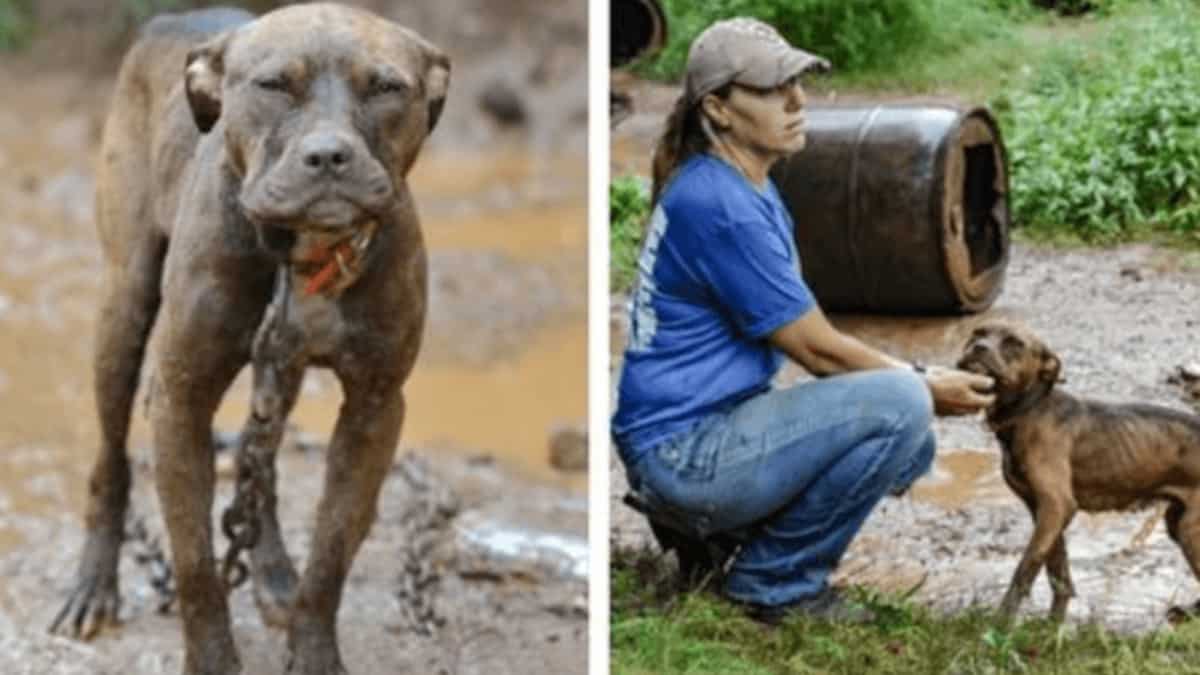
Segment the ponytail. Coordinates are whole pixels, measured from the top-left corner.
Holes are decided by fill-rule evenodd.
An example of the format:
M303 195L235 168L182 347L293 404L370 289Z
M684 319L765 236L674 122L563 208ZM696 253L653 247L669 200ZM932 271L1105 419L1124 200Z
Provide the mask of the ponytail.
M692 112L685 96L680 95L666 120L663 132L655 148L652 161L652 179L651 202L652 208L657 203L665 184L675 170L686 158L681 156L684 150L684 138L687 119Z
M656 205L666 184L678 167L694 155L707 151L710 146L710 141L703 131L700 122L701 113L699 104L690 105L685 94L681 94L666 120L663 132L655 148L652 161L651 209ZM711 93L722 99L727 99L733 86L728 84Z

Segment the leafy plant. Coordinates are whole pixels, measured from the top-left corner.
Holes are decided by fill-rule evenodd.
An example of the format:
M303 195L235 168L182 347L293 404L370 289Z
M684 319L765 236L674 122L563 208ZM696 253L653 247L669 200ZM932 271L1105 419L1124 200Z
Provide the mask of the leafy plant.
M1200 12L1180 1L1170 12L1123 24L1100 51L1066 46L1040 68L1040 72L1027 86L993 103L1004 119L1011 164L1013 205L1016 221L1044 234L1066 230L1089 242L1119 241L1148 228L1194 236L1200 223L1200 95L1188 83L1198 81L1200 70L1194 56L1200 48Z
M649 189L644 179L635 175L625 175L613 179L610 185L609 199L610 203L610 247L611 253L610 276L610 290L618 292L630 288L636 276L636 267L644 232L645 222L649 212Z

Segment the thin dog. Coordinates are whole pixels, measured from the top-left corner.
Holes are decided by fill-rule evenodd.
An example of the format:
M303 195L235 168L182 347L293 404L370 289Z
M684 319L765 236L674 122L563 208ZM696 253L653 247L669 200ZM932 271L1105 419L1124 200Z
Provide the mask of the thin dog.
M426 307L426 255L407 175L442 111L451 65L444 53L411 30L359 9L327 4L285 7L258 18L238 10L218 9L158 17L147 25L123 62L103 136L98 179L98 228L107 266L106 292L98 323L94 381L103 443L89 482L87 536L75 589L60 616L75 633L86 633L116 617L119 606L117 568L132 475L126 448L130 412L151 328L156 331L151 404L156 485L171 544L185 641L184 675L231 675L242 670L230 627L230 613L213 554L212 518L214 475L211 424L215 410L234 377L249 360L278 276L287 277L287 332L295 341L273 384L274 405L285 417L294 405L306 366L330 368L340 380L345 398L328 450L325 481L306 569L298 576L283 544L272 499L260 517L260 536L250 552L250 570L263 619L287 627L290 672L308 675L345 673L336 639L336 617L346 576L375 516L377 496L394 457L405 408L402 387L418 354Z
M1015 326L991 323L977 327L967 342L958 367L994 377L996 401L986 418L1002 447L1004 480L1029 508L1035 529L999 608L1006 617L1014 616L1044 564L1047 568L1053 595L1051 617L1062 621L1075 590L1071 580L1064 532L1077 511L1125 510L1165 500L1167 532L1180 548L1193 573L1200 579L1200 416L1149 404L1113 404L1078 398L1057 388L1061 360L1029 331Z

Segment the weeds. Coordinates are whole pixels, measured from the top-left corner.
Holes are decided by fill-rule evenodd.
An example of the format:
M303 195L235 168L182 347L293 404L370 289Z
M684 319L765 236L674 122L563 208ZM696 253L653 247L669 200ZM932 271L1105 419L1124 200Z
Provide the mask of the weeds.
M998 115L1009 155L1013 222L1025 236L1046 241L1101 244L1151 237L1177 244L1200 246L1200 93L1190 84L1200 80L1200 6L1183 0L1092 0L1093 10L1083 18L1058 18L1055 11L1038 11L1030 0L991 0L969 3L946 0L909 0L893 3L844 2L829 11L829 1L723 0L708 4L674 0L666 3L672 18L672 44L644 70L661 77L681 69L689 39L712 20L738 13L756 15L779 26L792 42L831 57L838 69L832 78L811 83L815 92L868 91L884 95L951 94L963 100L986 101ZM630 276L620 268L618 237L614 233L614 289L625 287ZM825 33L809 36L804 25Z
M1126 239L1151 229L1194 237L1200 224L1200 95L1188 84L1200 78L1194 55L1200 50L1200 12L1188 3L1164 3L1163 11L1122 21L1102 45L1063 47L1042 65L1030 83L1009 95L999 95L993 105L1000 110L1010 152L1014 213L1018 222L1046 235L1064 229L1086 241L1104 243Z
M611 250L610 277L610 291L619 291L629 288L636 277L637 265L646 220L649 213L649 191L644 179L634 175L615 177L610 184L609 200L610 204L610 242Z
M766 629L746 618L737 608L714 594L680 589L670 561L647 549L618 549L613 551L612 620L612 672L617 675L727 674L781 675L886 673L896 675L1032 673L1130 675L1200 674L1200 625L1188 624L1143 635L1121 635L1095 625L1068 626L1040 618L1009 625L988 609L974 609L947 617L911 599L857 588L856 599L874 611L877 621L867 626L837 625L795 616L778 629Z

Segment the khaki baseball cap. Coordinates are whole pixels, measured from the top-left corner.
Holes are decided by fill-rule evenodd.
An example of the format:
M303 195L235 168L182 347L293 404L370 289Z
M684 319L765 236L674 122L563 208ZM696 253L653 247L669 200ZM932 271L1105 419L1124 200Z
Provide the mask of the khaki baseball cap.
M739 17L715 22L695 38L690 47L685 76L685 95L689 105L693 105L709 93L729 83L734 82L756 88L767 89L779 86L794 76L810 70L825 71L830 70L830 63L826 59L793 47L770 25L751 17Z

